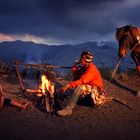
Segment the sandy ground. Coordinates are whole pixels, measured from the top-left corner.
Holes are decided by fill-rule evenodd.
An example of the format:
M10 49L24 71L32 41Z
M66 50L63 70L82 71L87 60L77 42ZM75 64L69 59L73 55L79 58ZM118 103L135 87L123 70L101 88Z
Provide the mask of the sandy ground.
M124 102L132 108L132 110L121 104L117 102L113 101L106 103L101 107L96 109L89 106L83 105L77 105L73 112L71 116L62 117L56 116L58 115L53 114L49 117L48 113L40 110L36 107L34 105L29 99L23 98L19 89L18 81L14 79L2 78L1 76L0 82L7 97L13 98L18 100L23 103L27 101L31 105L25 110L20 110L17 108L9 106L4 106L0 111L0 140L57 140L57 139L61 140L65 139L68 140L72 139L73 140L77 139L82 140L93 140L100 139L105 140L103 139L110 140L140 140L140 98L135 97L135 91L140 90L140 81L139 79L124 81L114 81L110 83L106 90L108 95L112 95L117 98ZM107 81L104 79L104 83L106 86Z

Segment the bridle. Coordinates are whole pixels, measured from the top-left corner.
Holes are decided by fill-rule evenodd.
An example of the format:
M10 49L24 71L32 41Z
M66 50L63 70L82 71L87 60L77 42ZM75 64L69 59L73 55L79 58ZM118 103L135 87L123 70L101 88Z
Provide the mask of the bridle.
M140 32L138 31L139 29L137 28L137 33L135 37L133 34L133 27L130 27L125 33L125 31L119 36L121 37L117 36L119 37L116 36L117 39L119 43L120 49L122 46L121 46L124 40L124 44L126 40L127 43L122 47L124 47L125 50L126 48L127 53L131 53L131 55L133 58L136 64L140 65L140 63L138 57L140 54L140 52L138 51L133 50L137 47L139 47L140 50ZM118 64L120 60L121 59L119 59ZM115 69L114 72L115 74Z
M132 37L132 34L130 33L130 28L129 31L128 31L124 33L123 36L121 36L121 38L120 38L119 39L117 38L118 42L120 43L120 41L123 41L124 38L126 38L126 36L128 36L127 38L129 38L129 40L131 44L129 46L127 49L129 52L133 51L138 44L140 44L139 42L139 40L137 40L137 38L136 39L137 41L136 42L134 41L134 38ZM119 57L116 64L113 73L112 72L111 79L110 79L110 82L111 82L111 80L114 78L114 75L115 75L116 71L118 68L121 60L121 58ZM105 88L107 88L109 84L106 85ZM131 46L134 46L131 48ZM135 43L135 44L134 44ZM133 44L134 44L134 45Z
M130 28L128 32L123 33L122 37L118 40L120 45L124 40L128 40L126 41L130 44L127 46L125 46L125 49L128 51L132 50L130 49L134 47L130 47L133 46L134 42L134 40L131 33L130 32Z

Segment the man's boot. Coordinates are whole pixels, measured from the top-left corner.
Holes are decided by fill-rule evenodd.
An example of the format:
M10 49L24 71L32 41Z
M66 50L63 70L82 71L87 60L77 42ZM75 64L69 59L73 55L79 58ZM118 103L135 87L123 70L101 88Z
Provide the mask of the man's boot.
M71 96L69 100L68 101L68 102L65 108L59 111L57 111L57 114L61 116L65 116L73 114L72 113L72 109L76 106L77 100L78 102L79 97L83 91L81 90L80 86L78 86L75 91Z
M57 111L57 114L61 116L65 116L70 115L72 114L72 110L76 105L78 99L80 95L75 93L73 93L70 99L69 99L67 104L65 108L59 111Z

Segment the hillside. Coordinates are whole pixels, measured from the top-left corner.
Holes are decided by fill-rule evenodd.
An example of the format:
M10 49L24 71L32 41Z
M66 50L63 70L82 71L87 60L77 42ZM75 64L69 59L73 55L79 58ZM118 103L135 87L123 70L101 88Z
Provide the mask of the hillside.
M140 79L130 79L126 81L118 80L113 82L109 84L108 88L106 89L108 94L114 96L128 105L132 108L132 110L121 104L117 102L113 101L106 103L99 108L93 108L89 106L83 105L77 105L72 115L65 117L59 117L54 114L50 116L45 112L40 110L34 106L33 102L28 98L22 98L19 84L17 79L13 78L0 77L0 83L2 84L6 97L13 98L22 102L29 102L30 106L25 110L20 111L19 109L10 106L6 106L0 110L0 130L1 134L0 138L3 140L39 140L37 139L44 140L48 140L46 139L52 140L61 139L61 140L65 139L69 140L73 139L74 140L78 139L83 140L94 140L98 139L107 140L133 140L131 139L139 140L140 136L140 98L135 97L135 93L139 88ZM108 81L104 80L104 85L106 85ZM27 82L32 83L32 80ZM63 85L65 82L63 80Z
M117 60L118 45L117 42L110 42L112 41L104 42L87 42L79 44L73 45L66 44L64 45L53 45L37 44L30 42L15 41L13 42L4 42L0 43L0 60L2 60L11 63L11 61L16 60L27 63L49 63L53 65L71 66L75 60L79 59L80 55L82 51L90 51L93 53L94 57L94 63L99 67L107 67L114 68L114 66ZM126 70L128 68L133 68L134 66L134 62L129 58L131 57L127 57L127 59L122 60L120 67L120 69Z

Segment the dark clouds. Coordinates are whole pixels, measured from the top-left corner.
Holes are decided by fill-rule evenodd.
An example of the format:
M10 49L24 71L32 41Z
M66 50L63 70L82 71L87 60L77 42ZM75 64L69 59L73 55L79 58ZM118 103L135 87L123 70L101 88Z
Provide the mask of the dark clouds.
M18 35L23 34L29 34L40 37L53 39L63 43L63 42L67 43L74 42L81 42L94 40L99 39L108 39L112 38L115 28L123 24L133 24L138 25L140 22L140 7L139 9L140 4L139 0L21 0L23 1L17 0L0 0L0 34L14 34Z

